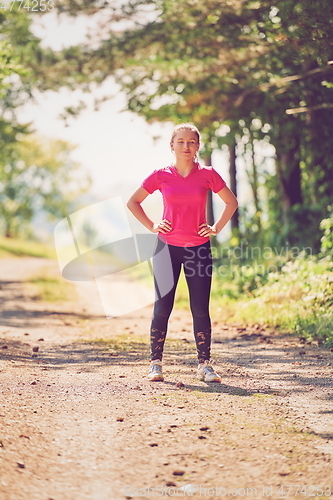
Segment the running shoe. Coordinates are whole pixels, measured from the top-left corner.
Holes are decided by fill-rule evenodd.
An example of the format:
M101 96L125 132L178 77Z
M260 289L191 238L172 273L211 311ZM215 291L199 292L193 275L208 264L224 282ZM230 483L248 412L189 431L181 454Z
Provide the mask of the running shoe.
M208 382L216 382L220 383L221 381L221 377L216 373L211 365L211 361L207 360L206 360L204 364L199 364L198 367L198 378L203 381Z
M160 361L154 361L152 362L151 362L149 371L148 376L148 380L151 381L163 381L164 379L162 372L162 362Z

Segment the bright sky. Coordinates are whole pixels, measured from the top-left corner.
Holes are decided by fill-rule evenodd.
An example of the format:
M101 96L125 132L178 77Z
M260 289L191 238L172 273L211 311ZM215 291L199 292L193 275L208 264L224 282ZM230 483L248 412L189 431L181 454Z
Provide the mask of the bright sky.
M32 121L36 131L50 137L64 139L78 146L72 156L89 172L93 180L95 193L101 193L111 185L126 182L139 182L155 168L159 168L172 160L167 142L173 125L159 124L149 125L141 118L129 112L121 112L125 106L125 97L117 89L116 85L110 81L102 87L107 91L115 93L115 97L110 101L103 104L99 111L93 111L92 106L93 98L79 91L71 92L65 89L58 92L48 92L41 94L37 94L37 104L27 104L20 114L21 121ZM88 109L82 112L78 118L71 119L66 127L64 121L58 117L64 107L77 104L80 99L86 101L90 104ZM161 136L160 140L154 143L153 136Z

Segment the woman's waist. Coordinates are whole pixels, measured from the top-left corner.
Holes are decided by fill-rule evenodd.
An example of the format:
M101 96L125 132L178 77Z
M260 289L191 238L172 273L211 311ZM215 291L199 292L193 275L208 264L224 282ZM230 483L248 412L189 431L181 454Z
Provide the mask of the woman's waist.
M158 238L163 242L173 246L184 247L190 247L199 246L205 244L210 241L210 237L205 237L201 236L197 233L192 233L173 231L166 233L158 233Z

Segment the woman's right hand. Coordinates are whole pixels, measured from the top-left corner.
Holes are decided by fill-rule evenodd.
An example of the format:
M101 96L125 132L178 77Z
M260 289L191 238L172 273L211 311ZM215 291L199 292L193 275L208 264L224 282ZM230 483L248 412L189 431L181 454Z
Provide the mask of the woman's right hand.
M156 233L160 232L164 234L167 233L172 230L171 223L167 219L163 219L160 223L155 223L153 224L153 228L150 230L154 233Z

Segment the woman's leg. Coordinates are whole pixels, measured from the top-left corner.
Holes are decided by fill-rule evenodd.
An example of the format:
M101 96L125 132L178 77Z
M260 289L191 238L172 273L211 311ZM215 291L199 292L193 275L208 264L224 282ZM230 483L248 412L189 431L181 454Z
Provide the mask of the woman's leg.
M209 311L209 305L212 275L212 260L210 248L210 241L198 247L190 247L185 249L184 268L185 275L189 291L191 312L193 317L193 325L199 363L203 363L207 360L210 360L211 334L211 323Z
M181 261L178 248L166 244L158 240L157 248L154 254L153 260L155 295L155 300L150 333L150 344L151 352L150 357L151 361L162 360L163 351L167 330L168 322L174 303L174 299L181 268Z

